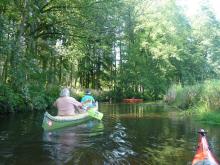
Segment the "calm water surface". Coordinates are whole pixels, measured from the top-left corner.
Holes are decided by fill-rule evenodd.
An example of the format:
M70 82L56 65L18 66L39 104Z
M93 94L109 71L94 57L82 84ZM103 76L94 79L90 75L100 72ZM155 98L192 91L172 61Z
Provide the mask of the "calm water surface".
M100 111L104 113L103 121L90 121L81 125L57 130L49 132L44 132L41 127L43 117L43 113L39 113L17 114L6 117L0 116L0 165L78 165L118 165L142 165L190 165L196 149L198 136L196 131L200 128L205 128L208 132L208 139L211 147L216 156L220 159L220 126L207 125L196 122L190 119L182 119L178 117L177 113L170 111L163 111L163 106L142 104L100 104Z

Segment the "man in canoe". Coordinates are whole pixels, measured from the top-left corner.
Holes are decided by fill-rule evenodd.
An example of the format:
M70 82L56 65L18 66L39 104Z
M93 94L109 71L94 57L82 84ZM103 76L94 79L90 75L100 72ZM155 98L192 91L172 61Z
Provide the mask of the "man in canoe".
M68 88L63 88L65 89L62 89L60 93L60 97L55 101L53 105L58 109L58 116L72 116L78 113L82 113L83 112L82 107L82 103L78 102L75 98L71 97L70 96L70 92Z
M86 90L85 93L85 97L84 95L82 99L81 100L81 101L83 108L87 110L88 109L96 106L96 103L94 98L91 94L90 90Z

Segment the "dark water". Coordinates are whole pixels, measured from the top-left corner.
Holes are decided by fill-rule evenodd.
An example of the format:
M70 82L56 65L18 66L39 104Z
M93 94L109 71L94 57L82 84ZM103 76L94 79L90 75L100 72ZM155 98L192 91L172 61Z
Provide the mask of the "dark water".
M154 105L138 104L134 105L130 104L101 104L100 109L104 114L103 122L95 121L91 121L75 127L70 127L50 132L44 132L41 127L43 113L37 113L19 114L6 117L0 117L0 165L64 165L108 165L112 164L129 165L138 165L142 164L151 165L185 165L190 164L195 152L197 144L197 130L202 127L208 131L208 138L211 147L216 156L220 159L220 126L207 125L187 119L179 118L174 111L164 112L162 106Z

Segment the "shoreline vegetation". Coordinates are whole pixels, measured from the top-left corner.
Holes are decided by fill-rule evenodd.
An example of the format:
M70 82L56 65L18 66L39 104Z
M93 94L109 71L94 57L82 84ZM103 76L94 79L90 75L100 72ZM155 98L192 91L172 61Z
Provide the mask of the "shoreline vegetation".
M142 99L146 102L151 101L162 100L168 88L173 84L191 85L207 80L220 78L220 46L220 34L219 30L220 22L210 4L206 3L200 4L196 15L190 16L184 12L185 7L174 0L164 0L162 4L151 0L138 1L130 0L97 1L93 0L86 0L74 1L64 0L54 1L50 0L42 1L12 1L2 0L0 4L0 96L0 113L35 111L43 111L51 107L53 101L57 98L62 87L70 87L72 91L71 95L79 100L86 88L92 89L95 98L101 102L119 102L123 99L134 98ZM185 96L185 100L179 100L181 108L186 109L194 107L194 96L197 92L189 92L189 97ZM207 100L199 100L200 104L206 104ZM148 10L143 10L146 5Z
M220 124L220 80L209 80L202 83L200 83L190 86L175 85L171 86L167 92L167 93L164 98L164 101L169 105L174 106L182 110L181 115L182 116L191 116L195 117L195 120L211 124Z
M61 87L60 85L54 86L56 85L44 87L40 85L32 85L26 86L20 91L16 91L11 88L7 85L0 84L0 114L4 114L17 112L34 111L44 111L44 110L52 108L53 103L59 95ZM93 95L96 99L100 101L105 102L109 101L111 96L110 97L111 93L99 90L91 90ZM80 89L70 88L71 93L71 97L72 96L78 100L79 100L83 97L85 90L86 89Z

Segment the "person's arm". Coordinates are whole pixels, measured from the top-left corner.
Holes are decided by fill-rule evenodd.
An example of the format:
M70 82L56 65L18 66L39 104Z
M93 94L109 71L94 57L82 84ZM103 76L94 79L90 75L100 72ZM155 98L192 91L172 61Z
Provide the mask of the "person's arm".
M75 107L76 107L76 111L80 112L78 113L83 113L84 111L83 112L83 107L82 103L77 101L76 99L72 98L72 102Z
M92 103L95 104L96 104L96 102L93 96L92 99Z
M73 97L72 100L73 105L74 105L78 107L82 107L82 103L81 103L75 99Z

